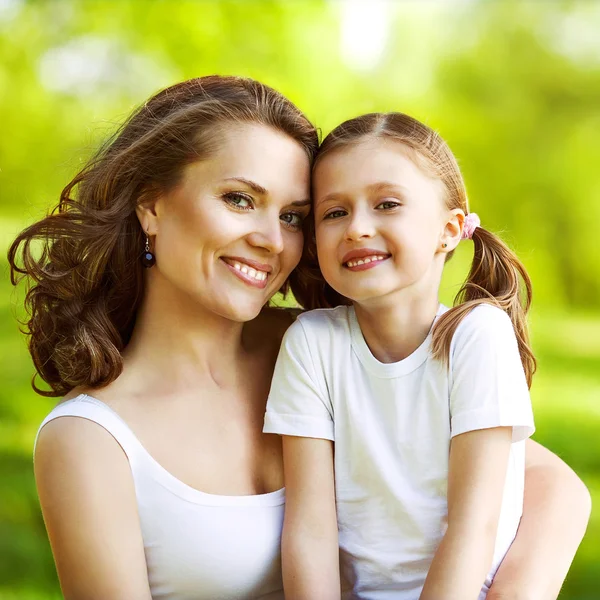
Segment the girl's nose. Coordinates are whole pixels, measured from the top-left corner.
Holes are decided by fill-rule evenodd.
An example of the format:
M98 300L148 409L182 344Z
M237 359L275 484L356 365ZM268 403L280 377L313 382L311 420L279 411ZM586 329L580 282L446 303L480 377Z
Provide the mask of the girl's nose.
M347 241L355 242L364 239L372 238L375 234L375 227L368 215L366 215L361 211L357 211L352 216L346 229L345 236Z

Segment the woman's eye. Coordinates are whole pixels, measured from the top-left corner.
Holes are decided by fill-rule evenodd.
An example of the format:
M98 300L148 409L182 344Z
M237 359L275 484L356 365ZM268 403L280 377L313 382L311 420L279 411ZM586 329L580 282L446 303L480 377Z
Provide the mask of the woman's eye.
M395 201L385 201L380 203L376 208L386 210L391 209L400 206L400 203Z
M292 212L286 213L281 215L280 220L284 222L288 226L295 229L299 229L302 224L304 219L304 215L299 213Z
M335 210L328 213L322 218L327 219L336 219L342 217L346 215L346 211L342 210Z
M249 210L252 206L252 198L244 194L237 192L231 192L224 195L225 200L230 204L236 208L244 210Z

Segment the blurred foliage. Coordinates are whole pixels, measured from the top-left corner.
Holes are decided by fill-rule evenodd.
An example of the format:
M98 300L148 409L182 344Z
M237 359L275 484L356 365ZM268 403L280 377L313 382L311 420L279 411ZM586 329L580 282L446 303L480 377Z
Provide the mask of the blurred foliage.
M27 385L32 371L24 340L19 334L14 319L23 293L10 291L4 253L14 234L57 202L59 192L99 144L135 106L157 89L186 78L213 73L252 76L286 93L326 133L340 121L363 112L399 110L421 118L444 135L460 160L472 203L487 228L501 233L521 256L534 280L533 342L540 364L532 392L538 429L536 438L563 457L584 479L598 504L600 497L600 255L597 251L597 228L600 221L600 143L600 1L421 1L204 1L154 0L86 1L0 0L0 267L4 275L0 281L0 374L3 384L0 394L0 599L47 600L61 597L36 497L31 466L32 441L39 423L53 402L36 397ZM564 600L592 600L600 588L600 509L595 508L588 532L560 597ZM468 267L469 249L464 247L446 269L442 300L449 303Z

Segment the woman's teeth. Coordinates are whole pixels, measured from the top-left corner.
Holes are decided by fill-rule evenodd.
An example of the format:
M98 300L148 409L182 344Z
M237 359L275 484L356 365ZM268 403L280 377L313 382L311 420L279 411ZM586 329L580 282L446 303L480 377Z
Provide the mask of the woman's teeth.
M367 257L363 259L353 260L347 262L346 265L348 267L352 267L379 261L383 260L387 258L387 256L381 255L374 255L376 256Z
M233 265L235 269L259 281L264 281L267 277L267 273L262 271L256 270L243 264L234 261Z

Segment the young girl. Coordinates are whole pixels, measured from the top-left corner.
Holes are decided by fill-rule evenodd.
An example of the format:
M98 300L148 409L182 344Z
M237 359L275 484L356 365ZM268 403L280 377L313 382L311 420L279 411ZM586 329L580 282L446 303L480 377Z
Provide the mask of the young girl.
M284 469L288 496L283 535L283 563L286 598L340 598L338 544L343 576L356 598L407 600L473 600L485 598L493 577L517 532L523 505L524 442L535 430L528 390L536 364L528 343L526 316L531 297L530 281L522 265L501 240L481 226L477 216L469 211L464 184L454 156L437 133L409 116L393 113L365 115L343 123L325 139L314 167L314 232L309 232L304 283L294 291L304 306L335 306L301 315L285 336L276 367L265 418L265 431L284 435ZM440 306L438 292L444 265L462 239L474 240L473 265L455 308Z

